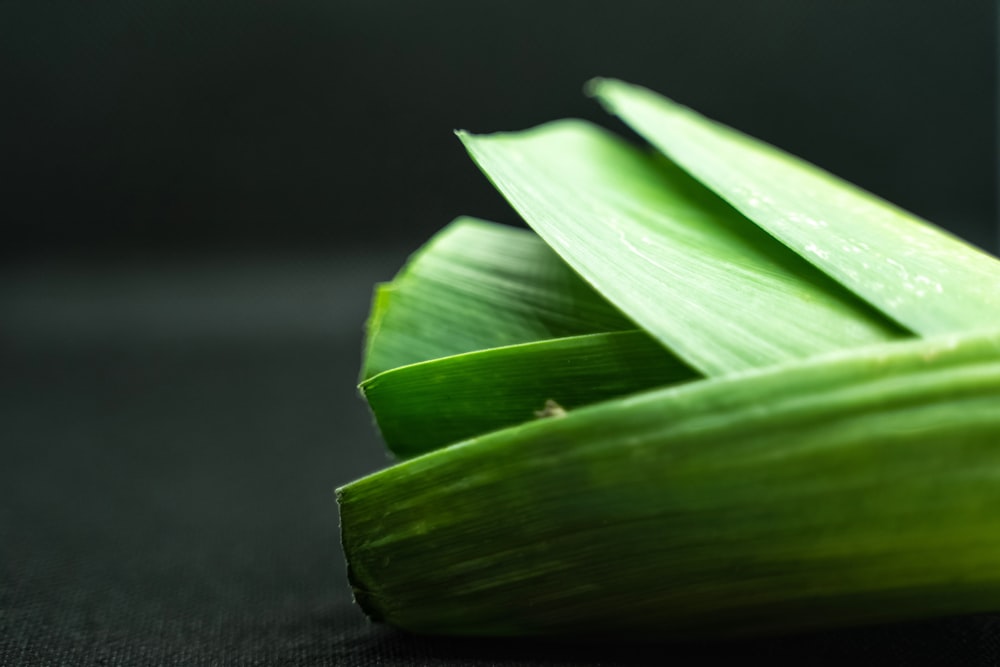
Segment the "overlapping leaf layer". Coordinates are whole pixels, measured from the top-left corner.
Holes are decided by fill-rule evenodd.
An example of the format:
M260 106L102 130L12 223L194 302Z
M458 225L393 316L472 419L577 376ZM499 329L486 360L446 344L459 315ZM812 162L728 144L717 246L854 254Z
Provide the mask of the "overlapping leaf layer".
M464 218L443 229L392 282L376 288L360 385L388 445L404 462L338 490L345 550L357 599L370 615L415 631L450 634L638 634L665 637L722 636L786 631L1000 609L1000 315L1000 261L885 202L771 146L726 128L647 90L613 80L595 80L588 90L653 144L644 150L583 121L561 121L523 132L477 136L459 133L473 159L535 232Z

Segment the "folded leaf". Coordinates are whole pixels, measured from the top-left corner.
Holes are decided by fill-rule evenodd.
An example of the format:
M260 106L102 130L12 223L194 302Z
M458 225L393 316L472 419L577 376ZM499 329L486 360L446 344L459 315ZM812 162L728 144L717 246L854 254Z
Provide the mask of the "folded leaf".
M364 380L392 368L476 350L588 333L635 329L634 325L582 280L536 236L530 232L470 218L460 218L437 234L390 284L378 286L370 316L362 376Z
M762 228L829 275L905 327L921 335L988 328L1000 323L1000 261L906 212L792 155L717 123L648 90L614 80L597 79L590 84L590 92L670 158Z
M498 432L405 462L339 489L343 541L357 601L374 617L416 632L476 635L547 634L671 637L739 635L889 621L996 609L1000 604L1000 409L1000 334L893 343L617 399Z
M562 338L474 352L397 368L377 375L361 384L361 389L375 416L384 441L397 456L408 457L475 436L537 418L561 416L564 411L610 398L697 378L697 374L643 332L629 331Z
M903 335L899 328L769 236L682 171L583 121L562 121L524 132L481 136L459 133L473 159L541 237L575 270L647 332L700 371L712 376L806 357L834 349L893 339Z

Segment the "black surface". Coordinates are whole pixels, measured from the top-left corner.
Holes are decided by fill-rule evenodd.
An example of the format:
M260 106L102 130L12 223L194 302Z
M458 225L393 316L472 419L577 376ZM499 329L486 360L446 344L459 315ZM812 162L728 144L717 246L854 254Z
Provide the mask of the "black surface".
M1000 617L982 616L811 636L719 644L674 645L419 638L368 623L351 603L338 541L334 487L387 463L354 387L363 319L371 281L389 276L404 253L365 259L338 257L305 260L145 267L20 266L1 272L2 356L0 403L3 460L0 466L0 665L343 665L347 666L769 664L794 665L933 665L980 666L1000 664Z

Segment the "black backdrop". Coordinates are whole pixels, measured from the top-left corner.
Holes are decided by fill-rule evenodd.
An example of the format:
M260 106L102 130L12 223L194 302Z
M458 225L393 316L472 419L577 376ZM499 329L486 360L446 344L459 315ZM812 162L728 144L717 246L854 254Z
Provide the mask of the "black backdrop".
M516 0L500 3L309 0L217 2L186 0L87 3L43 0L0 4L0 61L3 71L2 129L7 252L114 250L141 252L366 246L392 238L409 246L460 213L514 219L468 161L450 131L517 129L564 116L582 116L618 127L580 94L582 83L594 75L615 76L646 85L719 119L792 150L984 245L992 245L995 202L996 72L994 3L887 0L828 2L785 0L678 2L539 2Z
M0 2L0 448L0 664L630 665L766 659L783 664L998 664L1000 640L996 617L983 616L800 638L711 646L582 646L514 641L419 639L368 624L349 602L332 488L388 463L354 387L371 283L387 278L418 243L459 213L518 222L466 157L450 130L517 129L559 117L580 116L621 129L579 91L591 75L611 75L641 83L806 157L987 247L995 246L996 18L990 2L782 1L417 3L341 0L80 2Z

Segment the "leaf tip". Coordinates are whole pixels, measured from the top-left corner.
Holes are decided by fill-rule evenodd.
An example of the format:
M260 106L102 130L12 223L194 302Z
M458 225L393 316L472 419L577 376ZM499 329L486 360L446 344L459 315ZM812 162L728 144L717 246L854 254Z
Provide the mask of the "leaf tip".
M464 129L457 129L453 132L468 152L472 155L473 147L478 136L472 132ZM473 158L475 160L474 155Z
M584 94L589 97L596 97L599 93L600 88L606 80L604 77L593 77L584 83L583 90Z
M583 89L584 94L588 97L597 100L606 111L613 114L613 110L609 105L609 101L606 96L605 92L610 84L612 87L617 80L604 77L594 77L585 83Z
M619 85L627 85L622 81L613 77L596 76L585 82L583 90L586 95L590 97L600 97L607 88L612 88Z
M608 96L607 93L614 90L616 87L629 86L624 82L615 78L598 76L587 81L584 85L584 92L588 97L595 98L602 100Z

